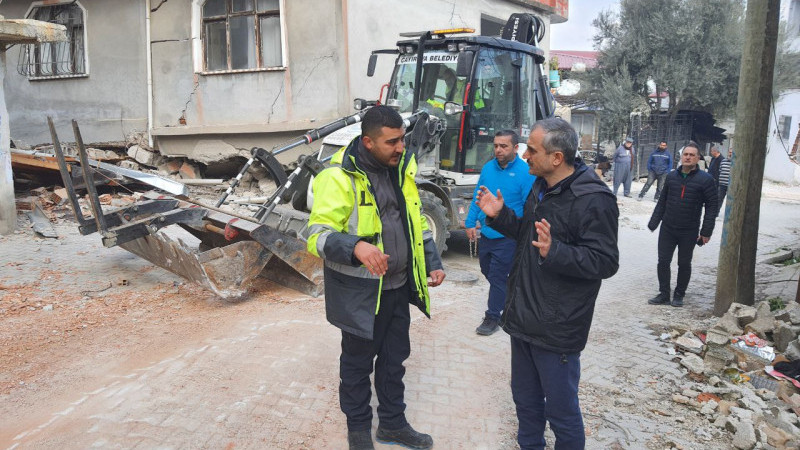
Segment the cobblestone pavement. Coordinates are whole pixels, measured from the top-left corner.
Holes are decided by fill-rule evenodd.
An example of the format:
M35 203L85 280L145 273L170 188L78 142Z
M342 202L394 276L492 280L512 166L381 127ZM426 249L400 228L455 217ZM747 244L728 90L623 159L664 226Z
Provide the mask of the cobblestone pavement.
M228 307L237 318L210 332L178 340L144 358L104 364L105 372L85 384L67 385L45 405L0 406L0 448L19 449L59 448L192 449L275 448L346 449L345 421L337 406L339 331L325 322L323 301L281 290L276 294L281 301L247 301ZM656 235L645 228L653 203L624 200L620 228L621 266L618 275L603 283L587 348L582 355L581 401L585 417L588 448L669 448L668 444L689 448L729 448L730 438L711 434L708 423L693 411L669 401L669 395L686 377L658 337L662 325L688 323L710 317L720 232L719 228L710 244L695 251L692 278L684 308L646 306L646 299L655 294ZM509 338L502 331L486 338L473 332L482 317L488 288L468 250L463 233L455 233L445 257L446 270L453 276L441 287L433 290L433 320L414 314L412 325L412 353L405 376L409 420L418 430L431 433L438 449L514 449L516 421L509 385ZM75 272L83 284L92 279L116 280L122 277L154 277L147 282L170 282L174 277L117 249L102 249L96 236L72 237L68 249L82 244L84 255L63 258L54 244L38 244L56 266L53 277ZM797 239L795 224L800 223L800 201L766 199L762 208L762 254ZM14 278L36 284L39 274L9 266L9 261L31 253L31 244L21 241L0 257L0 282ZM113 254L111 265L91 263Z

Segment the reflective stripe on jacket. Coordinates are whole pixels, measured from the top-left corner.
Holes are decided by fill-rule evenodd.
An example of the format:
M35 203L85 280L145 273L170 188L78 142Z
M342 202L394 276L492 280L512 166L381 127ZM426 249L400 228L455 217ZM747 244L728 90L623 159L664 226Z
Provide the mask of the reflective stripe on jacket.
M353 251L358 241L365 240L383 250L381 218L369 180L365 172L358 167L357 150L359 136L333 156L331 166L320 173L313 181L314 201L306 233L308 251L324 259L326 312L328 321L343 330L367 339L372 339L374 319L380 307L382 277L373 276L355 257ZM425 315L430 315L430 302L427 286L427 274L442 267L427 221L421 214L421 203L415 180L417 165L414 156L404 153L393 179L397 181L402 199L398 198L402 216L407 217L404 225L409 245L408 278L412 293L411 303L416 305Z

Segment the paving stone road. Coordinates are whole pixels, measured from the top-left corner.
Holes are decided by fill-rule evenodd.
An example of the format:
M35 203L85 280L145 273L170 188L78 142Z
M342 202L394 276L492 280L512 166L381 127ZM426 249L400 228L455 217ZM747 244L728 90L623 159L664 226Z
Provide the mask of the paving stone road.
M84 449L89 448L160 449L346 449L345 423L337 401L339 332L325 321L322 300L286 292L286 302L249 306L256 314L199 339L179 341L177 349L143 364L123 365L110 372L103 383L65 394L47 408L47 417L4 417L0 422L0 437L13 431L13 437L0 443L0 449ZM711 244L695 251L694 270L684 309L647 306L645 300L655 294L656 235L645 228L653 203L624 201L619 235L621 262L619 274L603 283L588 344L582 356L581 402L585 415L588 448L663 448L666 442L690 448L729 448L729 437L713 439L703 429L708 426L695 412L663 400L684 374L659 338L659 324L685 323L710 316L721 227L720 220ZM486 338L473 333L482 316L488 287L468 253L464 234L455 234L445 258L446 270L454 276L440 288L433 289L433 320L414 314L412 325L412 355L407 364L406 384L409 421L420 430L433 434L437 449L515 449L516 420L509 385L509 338L502 331ZM766 200L762 208L761 254L787 243L787 235L797 243L798 200ZM113 250L117 268L77 261L58 260L62 270L73 266L85 280L137 276L173 278L159 269L142 272L139 263L123 251L87 245L85 262ZM14 269L0 264L0 276ZM4 253L0 263L14 257Z

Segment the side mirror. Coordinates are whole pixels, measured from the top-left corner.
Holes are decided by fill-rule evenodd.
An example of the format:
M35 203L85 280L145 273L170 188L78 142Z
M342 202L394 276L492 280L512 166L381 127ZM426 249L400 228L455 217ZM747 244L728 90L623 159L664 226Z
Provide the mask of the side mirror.
M371 54L369 58L367 72L367 76L371 78L374 74L377 61L377 54Z
M473 64L474 56L474 51L461 51L458 55L456 72L456 76L459 77L466 78L470 76Z

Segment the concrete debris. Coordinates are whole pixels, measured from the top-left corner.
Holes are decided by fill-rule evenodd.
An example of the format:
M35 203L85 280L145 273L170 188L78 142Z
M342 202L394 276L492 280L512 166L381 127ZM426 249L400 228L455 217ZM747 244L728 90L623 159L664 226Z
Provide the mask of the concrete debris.
M797 338L797 334L787 322L779 321L773 333L773 338L776 350L783 353L787 348L790 342Z
M734 316L737 319L739 327L743 327L742 328L754 320L756 316L756 308L752 306L745 305L737 303L733 303L728 312Z
M753 449L758 441L756 437L755 430L751 422L742 421L735 425L736 429L733 441L733 446L738 449L743 450L748 450Z
M796 360L800 359L800 339L796 339L788 344L786 349L783 353L785 357L791 360Z
M141 168L138 162L134 161L126 160L119 163L119 167L132 170L140 170Z
M703 342L692 333L688 332L675 340L675 345L684 350L697 354L701 354L704 348Z
M157 166L159 171L168 175L174 175L178 174L183 163L183 161L179 159L170 159Z
M156 167L164 162L160 154L154 151L148 150L138 145L134 145L129 147L127 152L128 156L132 158L142 165L152 167Z
M770 310L770 306L768 302L760 302L757 308L755 319L745 326L745 332L753 332L763 339L767 339L767 333L771 333L774 327L774 316Z
M690 372L699 373L703 373L705 369L703 359L698 356L693 354L690 354L685 356L681 359L680 364L687 368Z
M743 329L739 325L738 319L729 311L721 317L713 329L725 331L729 335L742 335Z
M796 302L789 302L785 307L785 308L775 312L774 316L776 320L778 320L789 323L793 325L800 325L800 305Z

